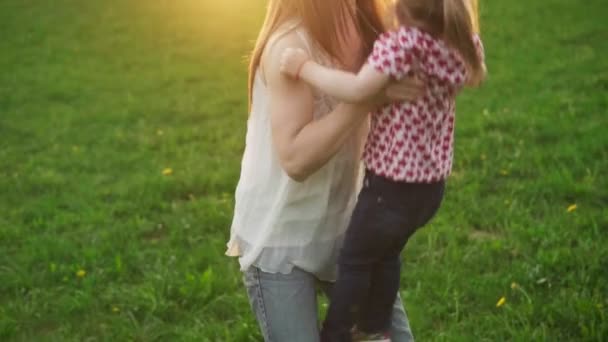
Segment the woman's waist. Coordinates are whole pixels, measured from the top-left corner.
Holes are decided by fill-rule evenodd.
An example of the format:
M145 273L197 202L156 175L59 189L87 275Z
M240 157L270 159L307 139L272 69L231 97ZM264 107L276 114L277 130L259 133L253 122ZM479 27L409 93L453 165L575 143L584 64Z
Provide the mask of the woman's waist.
M245 269L253 266L267 273L273 273L291 274L294 267L316 275L320 279L328 281L335 280L336 263L339 250L343 240L343 234L323 240L316 240L306 244L276 245L264 245L260 246L254 245L238 237L231 240L231 244L239 246L241 259L240 257L241 266Z
M239 184L235 196L236 203L234 215L247 217L247 221L266 222L274 222L273 225L280 226L288 226L302 221L307 224L324 221L334 216L341 216L351 209L357 194L356 183L354 179L349 187L344 186L331 189L322 187L310 188L305 191L298 190L287 185L281 188L273 188L271 183L258 187L249 187L245 184ZM304 183L296 183L300 186L304 186Z
M287 249L305 246L310 246L323 245L334 241L343 235L346 230L350 216L350 212L349 215L338 215L320 216L314 219L278 222L273 225L267 226L262 222L251 221L243 224L235 222L231 231L232 233L231 240L237 240L260 250L265 248L272 249Z
M314 213L300 213L295 216L282 212L276 215L268 215L264 217L258 217L242 216L235 212L235 216L232 226L232 240L238 239L258 249L268 248L273 249L285 249L304 246L326 245L328 241L334 241L345 232L352 211L352 207L348 210Z

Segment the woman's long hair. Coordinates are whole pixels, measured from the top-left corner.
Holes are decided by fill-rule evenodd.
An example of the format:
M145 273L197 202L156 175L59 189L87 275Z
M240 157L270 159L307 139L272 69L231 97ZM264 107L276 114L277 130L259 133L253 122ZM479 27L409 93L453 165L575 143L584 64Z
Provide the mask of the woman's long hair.
M348 40L349 30L352 21L355 21L355 25L362 42L362 48L358 57L359 65L363 63L373 47L373 43L377 37L384 29L382 15L383 15L384 1L365 0L356 0L354 9L349 0L270 0L267 9L265 20L250 58L248 83L249 97L249 106L251 106L253 86L256 72L260 64L264 50L270 38L282 24L291 19L299 19L316 45L332 58L345 64L346 60L343 49L344 45Z

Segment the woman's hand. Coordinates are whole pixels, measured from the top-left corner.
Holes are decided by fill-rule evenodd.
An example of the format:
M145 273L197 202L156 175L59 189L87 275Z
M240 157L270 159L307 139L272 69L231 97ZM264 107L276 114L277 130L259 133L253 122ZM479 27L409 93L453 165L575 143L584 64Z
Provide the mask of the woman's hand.
M414 101L424 94L426 87L425 83L421 81L418 77L414 76L405 78L398 82L394 82L390 84L386 89L385 94L389 102L406 101Z
M405 78L398 82L396 81L391 82L384 90L380 92L366 104L372 111L377 108L393 102L406 101L414 101L424 94L426 86L421 80L414 76Z
M280 66L280 71L285 74L293 78L298 78L298 75L303 66L310 58L307 52L302 49L296 48L286 48L281 57Z

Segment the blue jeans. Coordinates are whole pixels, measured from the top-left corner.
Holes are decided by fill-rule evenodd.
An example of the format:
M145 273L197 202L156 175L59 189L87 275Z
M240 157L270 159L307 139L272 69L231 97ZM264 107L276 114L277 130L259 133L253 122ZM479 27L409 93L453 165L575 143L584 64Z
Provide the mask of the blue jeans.
M251 306L266 342L318 342L320 338L316 288L321 288L327 295L331 289L333 283L320 282L311 274L296 268L289 274L272 274L264 272L252 266L244 275L244 280ZM404 307L401 302L401 298L397 295L392 312L392 325L391 330L393 342L410 342L414 341Z
M351 342L350 330L355 323L361 331L368 333L386 332L390 330L393 307L399 289L400 273L400 253L415 231L429 222L439 208L444 192L444 181L428 184L397 182L368 172L350 223L339 258L339 272L338 279L332 291L329 311L322 330L322 342Z

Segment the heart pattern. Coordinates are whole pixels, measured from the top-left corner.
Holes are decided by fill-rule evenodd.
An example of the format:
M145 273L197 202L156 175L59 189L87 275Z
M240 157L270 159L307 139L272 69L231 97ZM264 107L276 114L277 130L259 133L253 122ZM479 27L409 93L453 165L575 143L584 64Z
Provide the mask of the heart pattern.
M373 114L371 129L365 149L364 160L367 168L379 175L398 181L418 183L429 183L446 179L452 170L454 147L455 107L455 97L463 87L468 77L467 69L459 53L450 48L442 41L416 28L402 27L399 30L383 33L375 43L373 52L368 61L376 70L398 80L415 74L425 81L427 88L426 94L416 101L394 103L379 109ZM474 40L480 56L484 57L483 46L479 37L475 35Z

